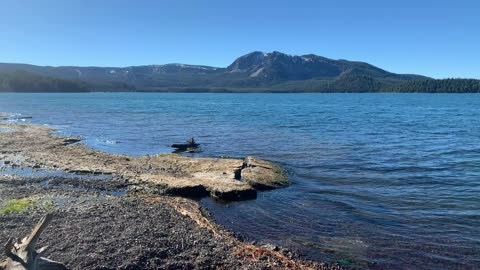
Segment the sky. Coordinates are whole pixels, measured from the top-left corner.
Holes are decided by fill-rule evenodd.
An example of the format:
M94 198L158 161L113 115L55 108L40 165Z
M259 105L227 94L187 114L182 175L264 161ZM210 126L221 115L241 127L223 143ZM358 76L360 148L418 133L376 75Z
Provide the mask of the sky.
M151 0L0 0L0 62L22 63L57 66L67 65L88 66L109 66L120 67L136 65L178 63L226 67L241 55L254 51L278 51L293 55L315 54L334 59L343 59L368 62L392 72L421 74L435 78L480 78L480 0L404 0L400 1L374 0L290 0L255 1L249 0L236 1L226 0Z

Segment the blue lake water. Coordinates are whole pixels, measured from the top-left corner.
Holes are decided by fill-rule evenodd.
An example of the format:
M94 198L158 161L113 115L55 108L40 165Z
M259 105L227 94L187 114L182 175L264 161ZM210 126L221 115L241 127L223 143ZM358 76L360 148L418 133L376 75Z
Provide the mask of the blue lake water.
M277 162L286 168L293 185L287 188L260 193L256 200L223 204L207 199L201 201L213 214L215 220L250 240L265 240L300 251L309 258L330 261L348 260L361 267L408 269L480 269L480 95L472 94L190 94L146 93L93 93L89 94L0 94L0 110L34 117L26 121L53 126L62 134L84 136L89 146L109 152L139 155L172 151L168 146L194 136L201 144L203 152L193 155L215 157L243 157L249 155Z

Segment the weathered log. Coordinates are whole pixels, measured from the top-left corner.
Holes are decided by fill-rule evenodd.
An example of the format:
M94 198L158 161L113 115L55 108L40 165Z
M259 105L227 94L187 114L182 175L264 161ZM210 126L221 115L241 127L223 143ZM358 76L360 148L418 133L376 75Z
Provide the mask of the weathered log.
M47 214L41 219L32 231L32 233L21 241L15 241L11 237L5 245L5 254L7 258L4 262L0 264L0 269L5 270L44 270L48 269L55 270L62 270L67 268L64 264L41 257L41 254L45 251L47 247L40 248L39 250L34 249L41 234L46 228L52 218L52 214Z

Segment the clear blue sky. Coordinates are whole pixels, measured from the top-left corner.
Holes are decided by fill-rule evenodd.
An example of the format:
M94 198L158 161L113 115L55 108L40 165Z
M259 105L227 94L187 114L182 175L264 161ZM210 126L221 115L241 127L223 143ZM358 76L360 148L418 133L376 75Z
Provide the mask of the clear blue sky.
M305 54L312 53L331 58L365 61L393 72L421 74L437 78L452 77L480 78L480 0L406 0L400 1L376 0L286 1L278 0L267 1L191 0L151 1L125 0L0 0L0 62L17 62L41 65L121 66L174 63L202 64L216 66L227 66L238 56L256 50L269 52L275 50L291 54Z

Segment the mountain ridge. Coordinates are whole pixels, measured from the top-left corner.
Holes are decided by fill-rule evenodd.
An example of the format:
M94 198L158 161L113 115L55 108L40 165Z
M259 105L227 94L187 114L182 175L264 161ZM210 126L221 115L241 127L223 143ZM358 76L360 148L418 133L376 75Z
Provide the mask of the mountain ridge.
M434 80L426 76L411 74L396 74L365 62L346 60L342 59L336 60L313 54L295 55L290 55L276 51L268 52L255 51L239 57L226 67L216 67L205 65L195 65L175 63L156 65L148 65L121 67L71 66L39 66L27 64L0 63L0 71L4 78L0 83L0 91L25 91L29 89L20 89L13 87L8 78L14 76L16 81L20 80L18 75L8 75L20 71L29 74L27 78L48 81L45 77L60 80L72 81L83 84L82 89L86 87L91 91L163 91L187 89L222 89L226 91L240 88L242 93L249 89L253 92L275 91L294 92L378 92L401 91L398 86L407 83L412 83L407 89L412 90L413 82ZM468 88L475 84L468 83L467 91L477 91L473 89ZM437 84L423 84L427 85L439 85Z

